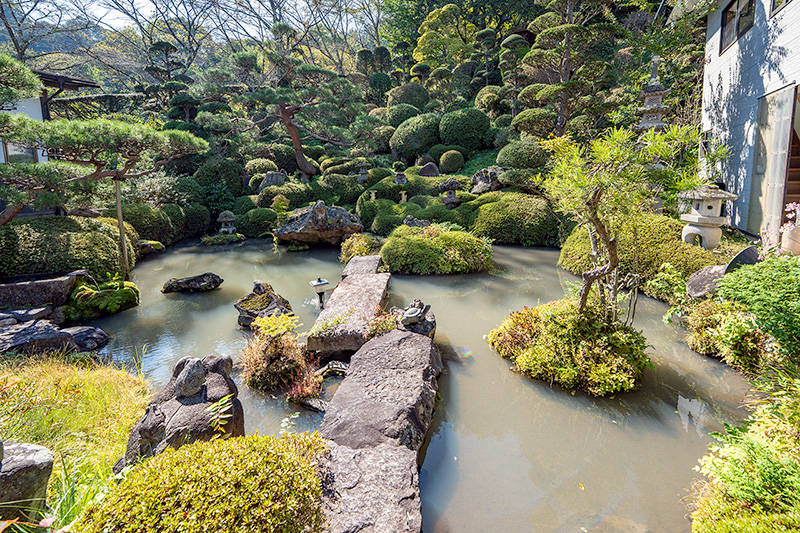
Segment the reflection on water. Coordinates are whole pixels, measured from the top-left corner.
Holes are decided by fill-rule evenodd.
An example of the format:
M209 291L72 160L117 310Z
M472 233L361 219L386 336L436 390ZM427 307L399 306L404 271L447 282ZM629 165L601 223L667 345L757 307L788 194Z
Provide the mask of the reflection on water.
M647 369L641 391L602 400L566 392L509 372L509 364L494 353L482 338L513 311L562 297L567 283L576 279L556 269L557 251L494 247L500 269L492 275L439 277L394 276L390 303L400 306L418 297L431 304L438 321L437 339L449 364L440 381L441 395L420 475L425 532L563 531L670 532L690 530L682 500L696 474L691 470L709 443L708 433L744 416L738 408L747 384L731 370L686 348L680 330L661 321L666 306L646 298L639 301L637 324L646 334L656 369ZM317 315L315 294L307 282L319 276L337 281L342 271L334 249L277 255L268 241L215 250L186 246L140 264L132 277L142 291L140 308L97 322L115 338L105 351L121 364L129 364L137 351L142 370L156 388L167 382L173 364L181 357L223 353L235 354L248 335L237 328L233 301L250 291L253 279L264 279L291 302L307 332ZM280 399L248 390L237 377L245 410L247 433L277 433L281 419L297 409ZM220 290L201 295L161 295L160 287L167 278L198 274L211 270L226 279ZM296 425L301 429L316 429L321 415L303 412Z

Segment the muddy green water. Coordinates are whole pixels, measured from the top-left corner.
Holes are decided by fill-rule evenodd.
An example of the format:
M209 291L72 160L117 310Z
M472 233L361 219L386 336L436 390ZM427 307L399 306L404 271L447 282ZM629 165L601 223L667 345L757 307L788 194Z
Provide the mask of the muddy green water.
M696 474L692 469L710 441L709 433L746 415L739 407L748 384L731 370L686 348L681 329L661 322L666 306L647 298L640 299L636 325L646 334L656 369L647 370L641 391L603 400L566 392L509 372L509 364L494 353L482 337L513 311L562 297L573 277L556 268L557 250L494 247L498 274L442 277L394 276L391 288L391 302L398 306L419 297L431 305L438 321L437 339L448 363L440 382L440 397L420 475L425 532L569 532L592 531L625 532L677 532L691 529L683 501ZM233 302L251 290L253 279L264 279L291 302L307 332L318 314L315 295L307 282L320 276L337 282L342 269L335 250L274 254L270 242L258 241L235 247L211 249L187 245L139 263L132 276L142 292L140 307L96 322L114 338L103 353L121 365L138 366L156 389L167 383L174 363L181 357L225 353L235 356L249 334L238 329ZM237 377L248 433L276 434L283 418L299 410L298 430L318 429L322 416L297 409L282 399L249 390ZM159 288L168 278L198 274L212 270L226 280L218 291L197 295L162 295Z

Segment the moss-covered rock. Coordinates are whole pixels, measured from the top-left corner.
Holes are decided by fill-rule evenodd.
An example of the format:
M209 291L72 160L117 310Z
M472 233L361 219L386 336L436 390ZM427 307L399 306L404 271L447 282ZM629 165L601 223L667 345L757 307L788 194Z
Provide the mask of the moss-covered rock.
M225 233L225 234L208 235L201 238L202 243L207 246L213 246L233 244L244 241L246 237L239 233L233 233L229 234Z
M633 328L605 319L602 307L591 302L582 313L578 311L577 302L573 299L562 299L514 313L488 335L489 344L503 357L514 362L514 369L532 378L559 385L570 390L579 389L593 395L600 396L636 389L640 386L644 368L652 365L645 353L646 341L642 334Z
M400 157L408 160L412 160L425 153L433 146L439 143L439 123L441 119L440 115L433 113L429 113L410 118L402 123L396 130L390 140L390 146L392 150L396 150Z
M411 104L401 103L387 108L385 115L385 119L389 125L395 128L399 127L402 123L408 119L421 114L421 110Z
M490 243L467 232L442 230L436 225L425 227L413 227L402 225L394 230L381 249L381 257L391 272L426 275L431 274L448 274L480 272L488 270L492 263L492 252Z
M98 285L91 283L80 283L73 291L68 302L64 307L64 315L68 320L77 321L97 318L103 316L114 314L139 305L139 290L134 283L120 280L105 282Z
M516 141L508 144L501 149L497 156L496 162L500 166L508 168L539 169L545 166L549 160L548 153L535 141Z
M447 113L442 116L439 126L439 136L443 144L450 145L459 145L473 151L480 149L484 143L484 135L491 125L489 117L478 109L472 108L467 108Z
M643 283L653 279L657 273L662 263L668 262L675 266L679 273L686 277L706 266L725 263L731 258L719 256L702 248L685 243L681 240L682 223L674 219L656 214L643 214L642 216L626 220L619 227L609 228L617 235L619 254L619 273L624 276L629 273L641 274ZM591 246L587 227L580 226L564 241L559 260L559 265L572 273L577 274L592 268L590 256Z
M542 197L518 193L503 193L495 196L498 201L484 203L478 207L470 224L470 229L475 235L490 238L497 244L507 244L527 246L558 246L562 223L547 200Z
M242 234L246 237L254 238L266 236L273 230L278 217L277 213L269 208L256 208L250 210L238 217L235 224L237 232Z
M418 109L423 109L430 99L428 92L423 86L417 83L409 83L411 84L402 85L391 90L387 94L387 108L401 104L407 104L413 106Z
M119 486L100 503L89 507L72 530L84 533L97 533L113 531L136 531L142 533L200 533L208 530L211 524L214 531L246 532L320 533L323 529L324 519L321 507L321 483L316 471L325 451L324 441L316 434L290 434L280 437L256 436L196 442L159 454L132 470Z
M119 234L115 219L95 219L80 217L63 217L49 216L16 219L0 227L0 275L5 276L62 272L85 268L94 278L101 279L108 273L120 272ZM135 244L139 239L136 230L126 222L126 233L128 249L129 268L133 268L137 256Z
M459 151L451 150L444 153L439 161L439 170L444 174L451 174L459 171L464 166L464 157Z
M381 245L381 241L377 238L367 233L362 232L353 234L344 240L341 245L341 252L339 258L340 262L347 264L352 257L360 256L375 255L380 251Z

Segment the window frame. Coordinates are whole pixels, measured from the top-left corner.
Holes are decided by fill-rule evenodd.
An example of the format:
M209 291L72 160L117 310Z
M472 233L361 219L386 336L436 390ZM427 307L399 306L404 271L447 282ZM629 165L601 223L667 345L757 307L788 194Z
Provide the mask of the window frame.
M782 4L776 8L775 5L775 1L777 0L771 0L770 5L770 18L771 18L778 13L783 10L786 6L792 2L792 0L784 0Z
M726 51L754 26L756 6L756 0L731 0L721 12L720 31L720 55ZM733 39L726 45L724 39L726 26L725 21L725 14L735 5L735 17L730 23L733 27ZM749 1L753 7L753 20L744 28L740 30L739 25L742 12L742 7L748 3ZM786 0L782 7L792 0Z
M2 143L2 148L4 160L4 163L10 163L9 158L9 154L8 143L6 141L0 140L1 145ZM40 162L39 154L37 149L33 148L32 150L33 160L34 158L33 164L36 164Z

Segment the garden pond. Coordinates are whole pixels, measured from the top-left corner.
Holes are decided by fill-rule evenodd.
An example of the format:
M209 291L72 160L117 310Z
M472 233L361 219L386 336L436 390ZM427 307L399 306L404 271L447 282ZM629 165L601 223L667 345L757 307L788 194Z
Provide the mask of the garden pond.
M710 432L723 431L723 422L734 422L747 416L741 405L749 384L730 368L687 349L681 328L661 321L668 307L647 297L640 297L635 325L644 331L655 368L646 370L642 390L604 399L569 393L508 371L510 364L491 350L484 337L513 311L560 298L577 279L557 267L558 250L494 246L495 274L451 276L393 276L389 303L401 306L418 297L431 306L438 320L437 339L448 365L440 380L440 397L427 445L422 449L421 490L425 533L546 531L673 532L691 529L683 501L698 474L693 469L711 441ZM167 383L174 365L183 356L235 355L250 333L239 329L233 303L251 290L254 278L264 280L290 301L306 332L319 314L316 294L308 282L321 276L336 284L344 267L337 260L338 250L333 248L294 253L275 252L271 241L254 240L231 247L205 247L189 243L138 264L131 277L141 291L140 307L94 322L113 337L102 353L120 365L139 369L157 390ZM253 392L235 375L244 407L247 433L277 434L283 419L297 411L296 430L317 430L323 417L286 403L283 397ZM219 290L204 294L161 294L160 288L166 280L210 271L226 279Z

